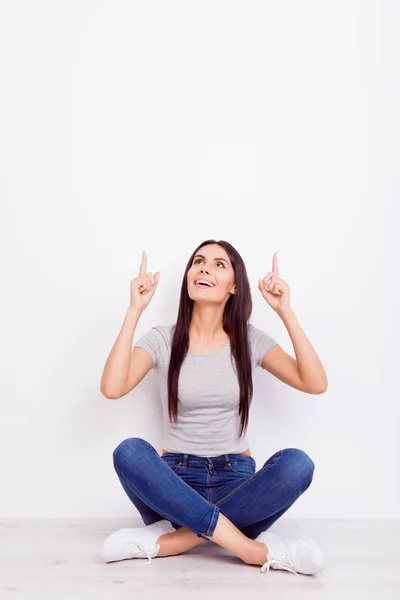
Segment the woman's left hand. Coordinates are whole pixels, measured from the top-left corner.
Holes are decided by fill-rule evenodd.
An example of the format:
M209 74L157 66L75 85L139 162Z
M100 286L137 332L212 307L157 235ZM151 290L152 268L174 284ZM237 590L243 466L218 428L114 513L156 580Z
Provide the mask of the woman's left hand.
M268 303L278 314L282 314L290 310L291 310L290 303L290 292L289 285L283 280L279 278L277 252L275 252L273 256L272 268L272 272L269 272L263 279L259 279L258 283L258 287L262 295Z

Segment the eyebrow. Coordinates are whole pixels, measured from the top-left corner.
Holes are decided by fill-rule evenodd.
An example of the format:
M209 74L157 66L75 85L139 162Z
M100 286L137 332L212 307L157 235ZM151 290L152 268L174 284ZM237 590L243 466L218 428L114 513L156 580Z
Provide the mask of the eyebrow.
M194 260L198 257L205 259L206 257L204 255L198 254L192 259ZM218 260L226 262L228 265L228 261L226 259L222 258L214 258L214 260Z

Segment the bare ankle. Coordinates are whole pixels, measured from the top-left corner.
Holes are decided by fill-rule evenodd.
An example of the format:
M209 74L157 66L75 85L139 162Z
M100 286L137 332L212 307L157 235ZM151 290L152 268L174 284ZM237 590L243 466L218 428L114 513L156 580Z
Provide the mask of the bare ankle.
M197 537L196 533L186 528L182 527L174 532L161 535L158 539L156 543L160 545L160 549L157 556L167 556L176 555L186 551L206 541L202 538Z
M174 551L175 545L173 535L174 537L175 533L167 533L162 535L156 540L156 544L160 544L160 548L157 557L164 557L174 555Z
M249 554L249 556L243 561L247 564L257 565L262 566L267 560L268 549L266 545L262 542L255 542L255 546L253 552Z

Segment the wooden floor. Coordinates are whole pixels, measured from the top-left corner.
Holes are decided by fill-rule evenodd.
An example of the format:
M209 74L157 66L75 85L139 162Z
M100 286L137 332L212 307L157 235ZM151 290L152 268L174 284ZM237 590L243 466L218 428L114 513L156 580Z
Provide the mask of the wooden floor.
M146 559L135 559L105 564L99 561L98 553L102 542L114 531L122 527L144 527L141 519L90 520L58 519L32 520L0 519L0 598L71 600L91 599L96 600L142 599L157 600L187 599L212 600L296 599L335 600L400 600L400 520L298 520L281 518L269 531L292 537L305 535L313 538L321 546L327 565L323 572L315 576L296 576L290 572L270 570L269 574L261 573L258 566L247 565L222 547L212 542L206 542L180 555L153 559L148 565Z

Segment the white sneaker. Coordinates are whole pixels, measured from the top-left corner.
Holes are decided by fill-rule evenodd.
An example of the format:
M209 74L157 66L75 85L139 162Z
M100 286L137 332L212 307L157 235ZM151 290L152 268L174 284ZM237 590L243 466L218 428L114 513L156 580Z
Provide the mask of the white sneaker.
M269 571L270 567L274 569L286 570L291 572L298 576L298 573L309 575L313 575L319 573L324 568L325 564L321 549L313 540L307 537L297 538L290 538L282 537L271 532L267 531L260 533L254 540L262 542L268 547L267 560L261 568L261 572Z
M134 558L148 558L150 563L152 558L158 555L160 545L155 542L162 535L168 533L172 533L176 531L168 520L163 519L155 523L141 528L123 528L115 532L108 537L103 544L100 551L100 559L105 562L111 562Z

